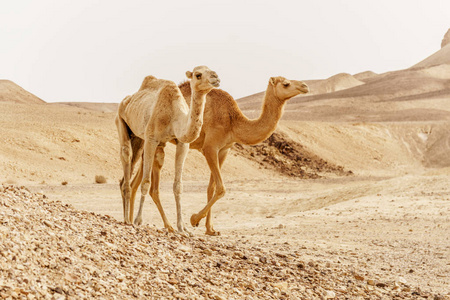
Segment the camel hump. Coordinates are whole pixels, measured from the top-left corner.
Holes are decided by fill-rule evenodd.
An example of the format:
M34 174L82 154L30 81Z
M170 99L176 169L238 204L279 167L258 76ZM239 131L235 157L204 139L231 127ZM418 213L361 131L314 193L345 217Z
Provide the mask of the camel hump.
M139 90L140 91L146 89L153 89L157 87L158 86L158 82L157 78L151 75L147 76L146 76L143 81Z
M170 102L174 99L179 98L181 95L182 97L181 92L177 85L173 82L169 81L165 81L163 85L160 85L160 88L159 99L165 99L170 100Z

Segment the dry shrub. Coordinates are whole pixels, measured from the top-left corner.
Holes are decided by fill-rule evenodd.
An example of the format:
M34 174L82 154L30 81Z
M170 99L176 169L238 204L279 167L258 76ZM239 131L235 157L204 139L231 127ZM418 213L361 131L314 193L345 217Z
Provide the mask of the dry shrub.
M95 178L95 182L99 184L103 184L107 182L106 178L104 176L100 175L96 175Z

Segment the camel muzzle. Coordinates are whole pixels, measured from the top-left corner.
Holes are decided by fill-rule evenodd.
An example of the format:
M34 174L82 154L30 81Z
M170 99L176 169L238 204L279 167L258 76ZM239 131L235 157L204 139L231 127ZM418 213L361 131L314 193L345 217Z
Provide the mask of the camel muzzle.
M218 87L220 86L220 79L216 78L212 79L209 79L210 84L217 88Z

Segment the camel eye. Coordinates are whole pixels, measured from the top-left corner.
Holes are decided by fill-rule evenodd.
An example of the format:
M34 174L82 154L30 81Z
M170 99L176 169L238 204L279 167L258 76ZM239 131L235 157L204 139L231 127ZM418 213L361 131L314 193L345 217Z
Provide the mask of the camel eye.
M290 86L290 83L286 82L288 83L283 83L283 86L286 87Z
M197 74L196 77L198 80L201 79L202 75L201 74Z

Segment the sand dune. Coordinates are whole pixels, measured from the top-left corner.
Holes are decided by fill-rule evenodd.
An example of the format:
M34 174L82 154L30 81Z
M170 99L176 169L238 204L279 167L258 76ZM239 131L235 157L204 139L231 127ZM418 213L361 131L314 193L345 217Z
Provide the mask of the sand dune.
M31 93L25 90L13 82L9 80L0 80L0 101L3 102L27 103L44 103L46 102Z

